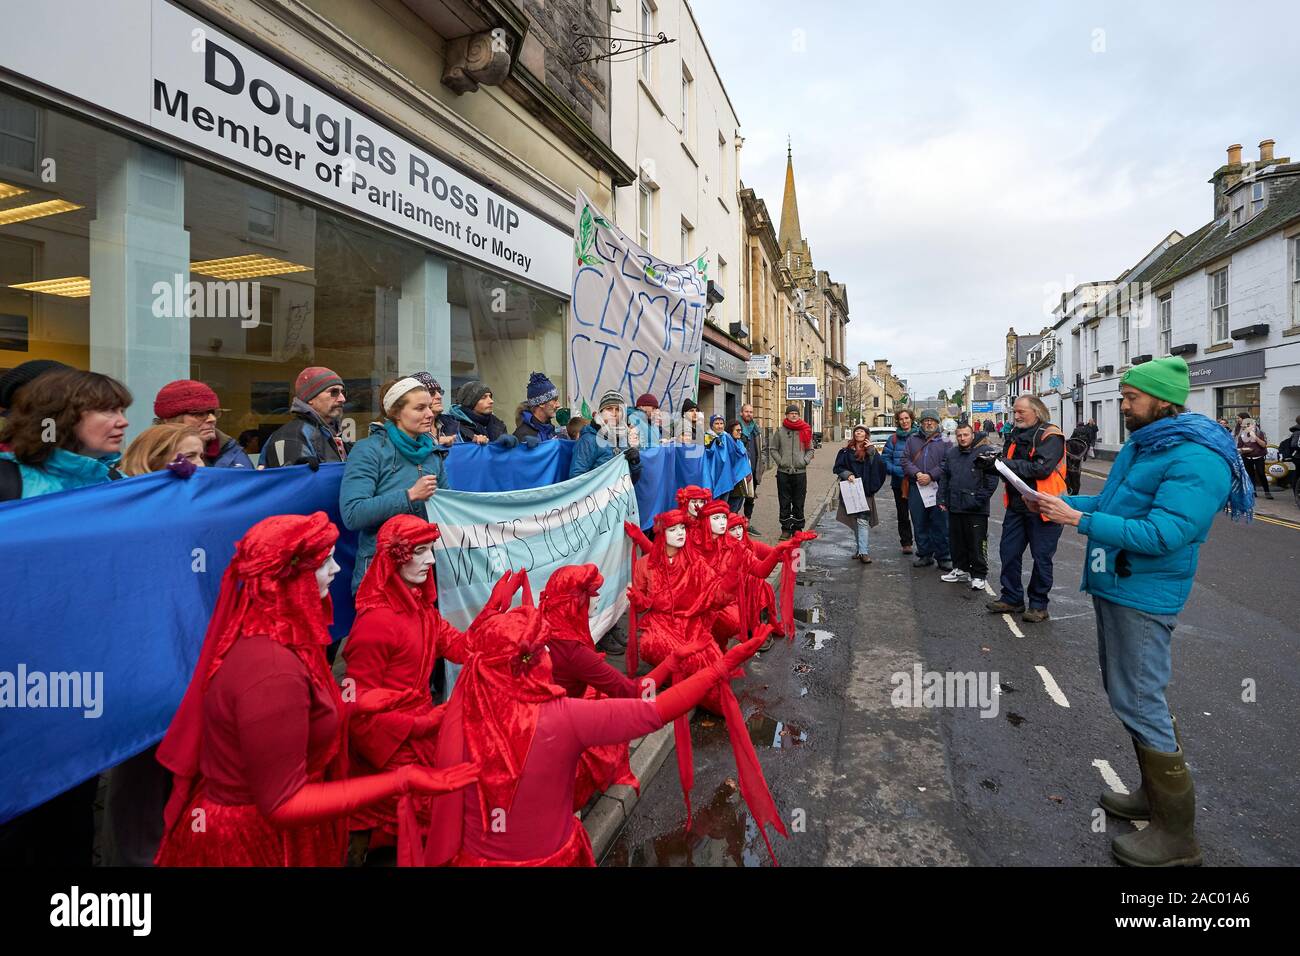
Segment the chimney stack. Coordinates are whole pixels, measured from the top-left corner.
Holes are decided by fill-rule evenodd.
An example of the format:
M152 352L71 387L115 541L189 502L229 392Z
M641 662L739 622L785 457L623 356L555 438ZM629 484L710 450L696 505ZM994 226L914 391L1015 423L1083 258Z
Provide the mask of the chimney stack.
M1267 139L1259 142L1260 158L1261 165L1273 162L1275 141L1272 139Z
M1241 154L1242 148L1241 144L1233 144L1227 148L1228 160L1228 165L1233 166L1241 165Z
M1228 191L1241 180L1244 170L1242 162L1242 144L1234 144L1227 147L1227 163L1214 172L1210 182L1213 186L1213 201L1214 217L1216 220L1228 214Z

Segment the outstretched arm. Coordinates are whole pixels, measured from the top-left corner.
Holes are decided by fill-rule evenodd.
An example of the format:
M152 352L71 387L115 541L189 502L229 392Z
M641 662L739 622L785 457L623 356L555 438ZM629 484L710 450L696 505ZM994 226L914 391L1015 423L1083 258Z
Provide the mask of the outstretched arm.
M624 528L626 534L640 549L643 554L648 554L652 548L652 543L639 527L625 521Z

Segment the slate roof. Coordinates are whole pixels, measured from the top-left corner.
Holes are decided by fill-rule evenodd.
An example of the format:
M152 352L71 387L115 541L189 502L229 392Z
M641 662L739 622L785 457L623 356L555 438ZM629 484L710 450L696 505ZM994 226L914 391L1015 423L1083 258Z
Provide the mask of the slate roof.
M1300 177L1294 177L1288 185L1280 184L1265 210L1239 229L1230 232L1228 214L1206 225L1170 249L1189 246L1186 252L1169 263L1159 272L1144 270L1155 287L1163 286L1274 232L1300 218Z

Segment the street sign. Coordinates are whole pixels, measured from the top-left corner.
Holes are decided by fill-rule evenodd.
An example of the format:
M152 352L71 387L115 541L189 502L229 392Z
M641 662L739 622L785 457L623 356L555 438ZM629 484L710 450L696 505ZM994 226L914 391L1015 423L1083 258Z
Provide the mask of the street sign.
M982 402L973 402L971 408L972 413L993 413L996 407L996 403L992 401L986 401Z
M750 357L747 363L746 378L752 380L758 379L765 380L770 380L772 376L771 358L770 354L757 354Z
M787 400L819 400L818 383L816 377L788 377L787 381Z

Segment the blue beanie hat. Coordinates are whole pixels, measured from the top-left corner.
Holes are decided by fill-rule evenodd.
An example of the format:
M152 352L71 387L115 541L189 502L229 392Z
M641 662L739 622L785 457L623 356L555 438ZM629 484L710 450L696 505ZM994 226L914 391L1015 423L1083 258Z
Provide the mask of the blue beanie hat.
M531 408L538 406L552 400L558 399L558 388L541 372L535 371L531 373L527 388L526 405Z

